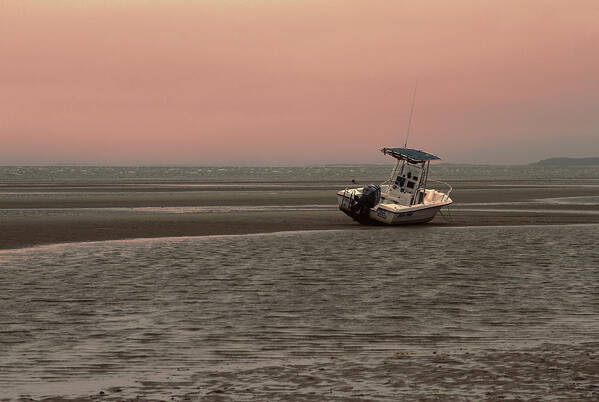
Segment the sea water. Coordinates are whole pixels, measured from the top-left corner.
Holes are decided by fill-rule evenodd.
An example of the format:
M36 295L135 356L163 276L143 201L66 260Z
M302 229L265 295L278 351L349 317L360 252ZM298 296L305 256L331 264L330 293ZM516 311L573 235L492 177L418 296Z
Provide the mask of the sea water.
M311 182L326 181L374 180L383 181L390 173L393 164L382 164L378 165L327 165L305 166L224 166L220 167L208 166L30 166L0 166L0 182L63 181L139 181L154 180L171 181L175 180L184 181L305 181ZM501 166L434 164L431 168L430 178L434 179L449 180L463 179L468 180L489 180L580 179L597 179L599 175L599 166L561 167L547 167L531 165Z
M0 387L5 396L32 395L87 395L108 384L127 388L151 378L180 378L207 367L266 362L270 364L333 357L361 360L401 351L519 349L547 343L578 344L599 339L599 225L569 226L474 227L450 228L428 226L358 230L132 240L66 244L0 252Z

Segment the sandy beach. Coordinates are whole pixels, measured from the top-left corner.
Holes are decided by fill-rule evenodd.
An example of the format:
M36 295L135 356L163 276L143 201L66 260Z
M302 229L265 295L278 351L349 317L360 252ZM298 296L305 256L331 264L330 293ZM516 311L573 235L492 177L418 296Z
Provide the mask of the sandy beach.
M206 182L180 183L149 182L137 183L60 183L3 183L0 187L0 223L3 229L0 235L0 248L5 249L57 243L137 238L262 233L285 231L339 229L365 229L337 210L335 192L347 184L334 182L246 183L239 184ZM599 197L599 183L593 180L565 181L547 181L455 181L452 195L454 205L437 216L429 225L446 226L482 226L503 225L599 223L596 205L574 204L552 200L564 197ZM222 211L218 207L234 207Z

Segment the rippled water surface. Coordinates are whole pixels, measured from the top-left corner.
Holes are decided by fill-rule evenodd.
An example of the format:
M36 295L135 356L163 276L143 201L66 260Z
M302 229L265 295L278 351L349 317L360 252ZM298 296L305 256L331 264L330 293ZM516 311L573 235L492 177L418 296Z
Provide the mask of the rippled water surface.
M0 387L8 395L33 394L90 392L104 381L122 386L157 376L180 376L204 367L338 356L365 357L405 350L422 350L461 347L473 350L485 348L501 349L552 342L575 344L599 339L599 227L595 225L465 228L416 227L193 238L178 238L70 244L0 252Z
M277 181L282 180L302 181L341 180L383 178L388 177L392 163L381 155L380 164L294 166L223 166L219 167L209 166L0 166L0 182L62 180L109 181L146 180L202 180L213 181L246 180L250 181L259 180ZM437 164L431 167L431 178L454 179L537 179L541 178L550 179L596 179L599 174L599 166L554 166L520 165L508 166L488 165ZM376 150L372 149L372 155L376 155Z

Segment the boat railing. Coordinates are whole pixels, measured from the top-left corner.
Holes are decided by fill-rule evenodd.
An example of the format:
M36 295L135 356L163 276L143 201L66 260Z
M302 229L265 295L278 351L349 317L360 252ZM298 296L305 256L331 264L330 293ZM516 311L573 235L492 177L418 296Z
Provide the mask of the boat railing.
M346 197L347 199L347 208L350 209L351 207L351 199L347 195L349 188L350 187L346 187L343 194L343 198L341 203L341 207L344 207L346 202Z
M380 183L381 188L385 185L387 185L387 189L385 193L387 197L388 197L392 187L391 185L392 179L388 179Z
M444 194L442 201L447 201L452 190L453 189L451 185L445 182L438 180L429 179L428 181L430 182L434 182L442 184L448 187L448 191Z

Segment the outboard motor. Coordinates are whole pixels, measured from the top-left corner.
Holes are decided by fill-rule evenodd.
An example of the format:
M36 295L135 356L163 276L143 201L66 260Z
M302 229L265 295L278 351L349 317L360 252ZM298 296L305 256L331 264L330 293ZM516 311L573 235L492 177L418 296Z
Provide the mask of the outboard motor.
M355 203L352 207L352 210L360 215L368 215L369 209L379 204L381 197L381 189L379 185L370 184L362 189L362 195L354 198Z

